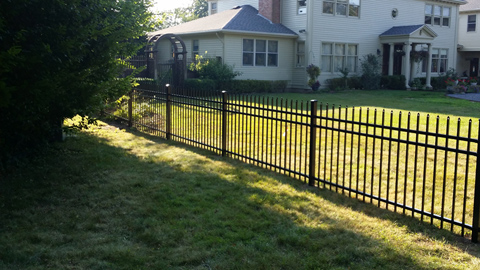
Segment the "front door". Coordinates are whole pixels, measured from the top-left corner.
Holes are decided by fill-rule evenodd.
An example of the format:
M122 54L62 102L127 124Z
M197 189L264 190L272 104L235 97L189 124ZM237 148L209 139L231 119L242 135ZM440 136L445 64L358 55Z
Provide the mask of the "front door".
M470 77L478 77L479 60L479 58L473 58L470 62L470 73L469 71Z
M403 45L395 45L394 48L394 60L393 71L393 75L401 75L402 73L402 69L403 55L400 53L396 53L403 51Z

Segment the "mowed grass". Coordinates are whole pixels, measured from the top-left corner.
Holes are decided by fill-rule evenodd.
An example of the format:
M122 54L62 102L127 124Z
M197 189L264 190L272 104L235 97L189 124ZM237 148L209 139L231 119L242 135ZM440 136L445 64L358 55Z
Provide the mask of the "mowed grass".
M326 92L300 93L291 93L271 94L267 95L270 97L300 100L309 100L316 99L320 103L345 107L359 107L375 109L383 109L390 110L408 112L418 112L425 115L430 114L431 116L444 115L453 117L476 118L480 118L480 103L466 100L453 98L446 96L444 92L426 91L374 90L376 91L362 90L347 90L331 93Z
M310 188L297 180L201 150L166 141L140 133L127 131L102 123L55 145L43 156L1 179L0 200L0 269L480 269L480 247L463 238L420 221L322 189Z

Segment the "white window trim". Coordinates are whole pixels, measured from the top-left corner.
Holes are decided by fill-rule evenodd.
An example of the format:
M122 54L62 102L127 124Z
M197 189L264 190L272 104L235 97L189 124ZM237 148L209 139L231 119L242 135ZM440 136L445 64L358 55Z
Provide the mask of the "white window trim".
M439 62L443 59L446 59L445 71L440 71L440 66L438 67L438 71L431 71L431 74L435 75L439 75L444 74L450 69L449 62L450 59L449 54L450 50L447 48L432 48L432 52L433 50L437 50L439 51L438 58L433 58L433 54L431 59L432 63L432 65L431 66L433 70L433 67L434 69L433 60L438 60ZM441 53L442 50L446 50L446 58L441 58L442 54ZM423 71L425 59L422 63L421 73L425 74L428 72L424 71Z
M347 1L346 15L336 14L337 2L337 0L326 0L322 1L322 15L333 16L337 16L351 18L355 18L359 19L360 18L361 8L361 0L359 0L358 11L358 15L356 16L350 16L349 13L349 9L350 3L351 2ZM324 2L333 2L333 11L330 15L330 13L325 13L323 9L324 5Z
M424 24L426 24L435 27L446 27L450 28L452 24L452 19L453 7L451 6L447 6L435 4L427 3L429 4L425 4L425 8L427 6L432 6L432 14L428 14L431 15L431 23L429 24L426 23L424 18ZM441 7L440 24L441 25L438 25L434 24L435 18L435 9L436 5L437 7ZM450 10L450 14L448 17L444 17L443 14L443 9L445 8L449 8ZM443 19L445 18L449 18L449 22L448 26L443 25ZM427 15L424 8L424 17L427 16Z
M295 43L297 44L296 45L295 50L296 48L295 55L295 68L305 68L305 58L306 54L305 49L305 41L299 41ZM304 53L300 52L299 51L300 44L303 44ZM299 57L303 57L303 61L300 61L301 63L298 62L299 58Z
M478 18L477 14L470 14L472 15L468 15L467 18L467 33L476 33L477 31L477 26ZM471 23L470 23L468 18L471 16L475 16L475 21L474 26L475 24L475 29L474 31L470 31L468 30Z
M340 56L344 57L344 67L348 67L348 57L355 57L355 65L356 69L355 71L349 70L349 74L357 74L359 71L359 44L357 43L332 42L324 42L321 44L320 53L320 67L324 66L323 65L322 60L323 62L323 56L329 56L331 57L330 61L330 65L332 69L332 71L326 71L322 70L322 72L324 72L328 74L340 74L340 71L336 70L334 70L335 64L335 57L337 56L335 53L335 45L340 44L345 46L345 54ZM323 54L323 45L326 44L331 44L332 46L332 54L326 55ZM348 46L349 46L352 45L356 46L357 51L356 49L357 55L353 56L348 55Z
M275 68L279 67L279 59L280 61L279 52L279 44L280 44L278 40L258 39L249 38L246 38L242 39L242 58L243 60L243 54L246 53L253 53L253 64L251 65L245 65L242 60L242 66L245 67L258 67ZM265 53L265 65L257 65L256 62L256 55L260 53ZM253 40L253 51L247 51L243 48L243 44L244 40ZM264 41L266 42L265 47L266 45L265 52L257 52L257 41ZM269 52L268 47L269 42L277 42L277 52ZM268 56L274 54L277 56L276 59L277 64L275 65L268 65Z

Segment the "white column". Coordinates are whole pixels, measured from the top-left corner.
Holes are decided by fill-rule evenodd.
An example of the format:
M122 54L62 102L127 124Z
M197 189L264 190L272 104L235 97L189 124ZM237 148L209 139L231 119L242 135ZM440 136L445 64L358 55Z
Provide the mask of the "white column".
M427 89L431 89L432 88L431 83L431 78L432 54L432 44L428 44L428 56L426 60L427 62L426 80L426 87Z
M410 79L410 74L411 66L410 62L411 42L407 42L404 46L405 56L405 63L404 72L406 79L406 87L408 91L410 89L409 82L411 78Z
M388 75L391 76L393 75L394 59L394 50L395 44L393 43L389 43L390 47L389 54L389 60Z

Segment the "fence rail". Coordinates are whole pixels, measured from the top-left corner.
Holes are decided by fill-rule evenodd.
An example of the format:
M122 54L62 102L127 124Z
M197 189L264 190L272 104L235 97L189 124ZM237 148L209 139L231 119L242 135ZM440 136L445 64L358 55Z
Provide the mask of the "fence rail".
M434 225L471 238L473 242L478 242L480 211L480 161L478 157L479 131L479 122L470 120L466 124L459 119L441 118L409 113L398 113L358 108L338 107L320 104L316 101L304 102L257 96L229 95L225 92L220 93L180 90L149 85L138 87L132 91L127 104L121 105L113 113L139 129L164 138L182 142L292 176L310 185L329 189L393 211L417 217Z

